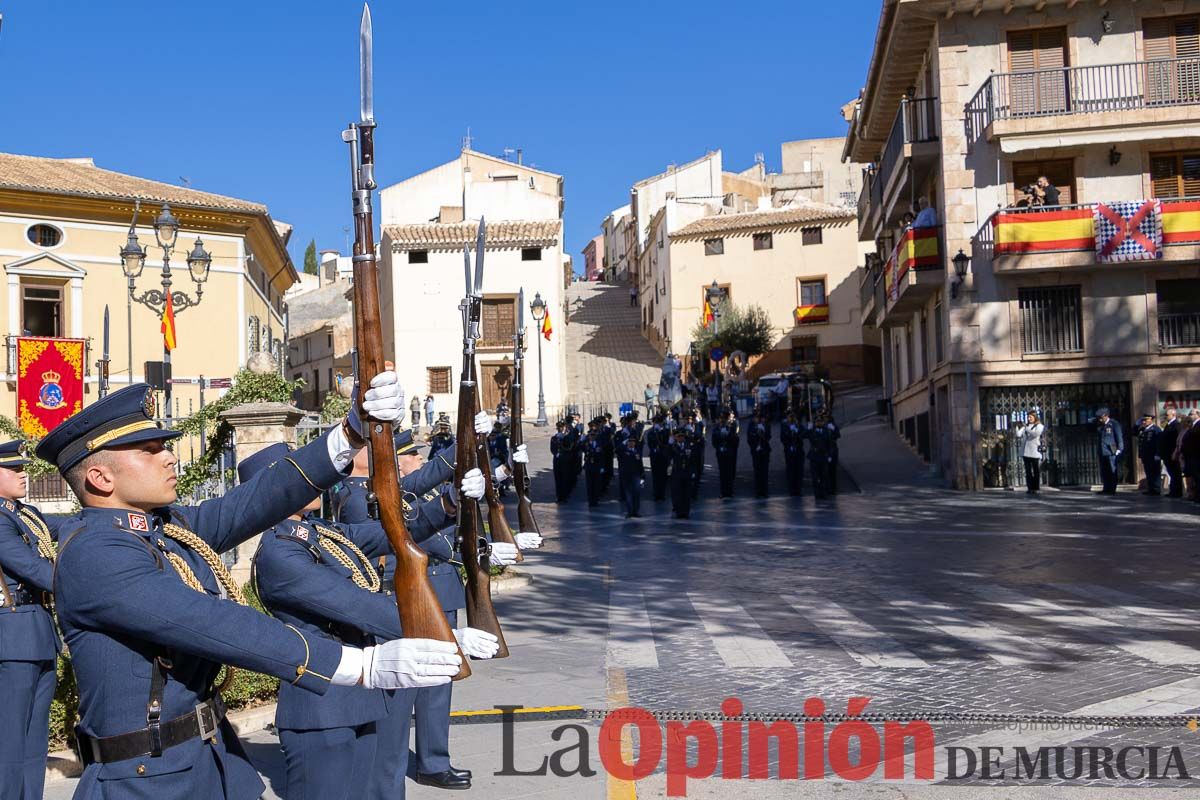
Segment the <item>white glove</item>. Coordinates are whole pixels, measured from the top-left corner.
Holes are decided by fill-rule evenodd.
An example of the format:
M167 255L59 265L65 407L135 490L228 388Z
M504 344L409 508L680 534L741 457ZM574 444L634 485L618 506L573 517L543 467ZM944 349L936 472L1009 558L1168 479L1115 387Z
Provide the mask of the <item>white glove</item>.
M490 562L492 566L505 566L515 564L518 551L518 547L513 544L502 542L492 542L491 547Z
M485 481L482 472L477 467L465 473L460 488L460 492L464 495L474 500L479 500L484 496L485 490Z
M529 463L529 459L526 445L521 443L514 451L512 455L512 459L514 463L520 463L525 464Z
M515 534L517 545L522 551L526 550L539 549L542 545L543 541L543 537L539 534L535 532L519 532Z
M477 434L488 435L492 432L493 426L493 421L486 411L481 411L475 416L474 423L474 429Z
M470 657L481 659L490 659L498 652L499 648L498 638L494 635L481 630L469 627L454 630L455 636L463 653Z
M452 677L458 673L462 660L454 643L415 638L401 638L363 649L363 686L368 689L395 689L429 687L449 683Z
M374 377L363 397L363 408L371 418L378 420L395 423L402 421L405 415L405 391L399 386L397 374L392 371L386 371Z

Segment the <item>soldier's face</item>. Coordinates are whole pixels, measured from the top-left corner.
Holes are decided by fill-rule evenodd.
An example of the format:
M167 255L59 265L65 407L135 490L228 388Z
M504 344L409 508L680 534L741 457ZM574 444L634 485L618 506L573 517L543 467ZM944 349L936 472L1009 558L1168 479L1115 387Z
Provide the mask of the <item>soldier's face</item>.
M418 470L424 464L424 457L419 453L409 453L411 454L400 455L397 460L399 473L403 476L408 475Z
M162 441L154 440L110 448L103 452L105 457L87 469L87 480L98 493L107 496L121 506L147 511L174 503L177 499L175 467L177 459Z
M14 468L0 468L0 498L15 500L23 498L27 491L27 478L23 466Z

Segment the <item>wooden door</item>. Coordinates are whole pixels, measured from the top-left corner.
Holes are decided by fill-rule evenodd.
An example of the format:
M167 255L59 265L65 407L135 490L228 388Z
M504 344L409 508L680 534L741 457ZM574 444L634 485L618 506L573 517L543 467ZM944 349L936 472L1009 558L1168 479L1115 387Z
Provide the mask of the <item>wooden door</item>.
M513 369L510 363L499 363L495 364L479 364L480 378L481 404L483 409L493 413L501 400L509 402L511 398L509 393L513 376Z
M1010 75L1009 99L1012 116L1028 116L1061 113L1068 111L1069 88L1066 68L1068 63L1066 30L1061 27L1010 32L1008 36L1009 67Z

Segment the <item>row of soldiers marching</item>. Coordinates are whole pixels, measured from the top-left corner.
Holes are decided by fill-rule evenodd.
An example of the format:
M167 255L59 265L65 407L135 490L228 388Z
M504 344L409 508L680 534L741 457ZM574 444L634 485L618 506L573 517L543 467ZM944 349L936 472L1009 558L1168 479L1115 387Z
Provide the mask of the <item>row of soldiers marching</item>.
M178 504L176 459L168 444L182 434L155 421L154 390L140 383L102 397L55 427L37 445L36 455L56 467L82 506L70 517L47 517L25 504L27 459L15 441L0 448L0 796L32 800L42 797L50 703L55 687L55 660L65 644L78 688L80 713L74 736L84 765L75 798L183 800L259 798L266 789L226 716L221 691L237 668L280 678L276 720L285 761L285 799L403 798L410 722L415 710L419 781L445 788L468 789L471 773L451 767L447 750L450 682L472 674L467 659L502 658L509 653L490 599L489 566L515 563L542 544L529 502L525 447L519 442L521 397L514 379L512 465L492 462L486 441L494 422L478 406L475 342L480 334L485 227L481 218L473 254L464 246L463 354L456 439L423 464L408 431L396 430L407 408L396 374L384 362L372 202L375 164L370 12L365 9L360 24L360 116L341 135L350 148L355 235L353 266L356 397L346 418L303 448L272 445L238 464L239 484L222 496L191 506ZM220 556L261 533L251 583L268 614L251 608ZM495 487L511 470L518 495L518 533L510 530ZM337 487L337 522L321 518L322 495ZM514 342L516 376L521 376L523 324ZM467 609L467 627L456 628L457 608Z
M692 502L699 497L707 447L711 444L719 476L719 496L726 500L734 496L734 481L742 438L753 464L755 497L764 498L769 495L773 425L763 411L757 408L744 429L733 410L723 407L708 424L699 410L677 405L668 412L659 410L648 426L635 409L614 423L611 413L590 419L585 429L577 413L560 419L550 443L557 503L568 501L583 474L589 507L597 506L616 476L621 505L627 518L640 516L641 491L645 483L645 454L649 459L653 499L662 502L670 492L673 512L677 518L688 518ZM784 455L787 492L793 496L802 496L807 462L814 496L819 500L836 493L839 428L828 413L818 413L805 420L792 410L779 425L778 442Z

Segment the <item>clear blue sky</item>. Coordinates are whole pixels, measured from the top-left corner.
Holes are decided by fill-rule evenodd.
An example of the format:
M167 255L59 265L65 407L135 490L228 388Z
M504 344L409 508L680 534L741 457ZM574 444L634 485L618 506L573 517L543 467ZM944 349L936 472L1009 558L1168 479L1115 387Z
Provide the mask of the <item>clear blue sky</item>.
M727 169L745 169L759 151L777 171L782 140L845 134L838 107L855 96L865 78L880 0L813 2L495 2L419 3L378 0L374 4L378 180L385 186L455 157L469 125L476 149L499 155L505 147L521 147L527 163L565 176L567 249L580 268L580 252L609 211L627 202L631 183L721 147ZM167 182L190 178L192 187L266 203L275 217L296 226L290 249L299 269L306 243L345 250L343 228L350 224L347 153L339 132L358 112L357 32L361 3L356 0L259 0L139 3L111 0L0 0L0 151L47 156L92 156L99 166Z

